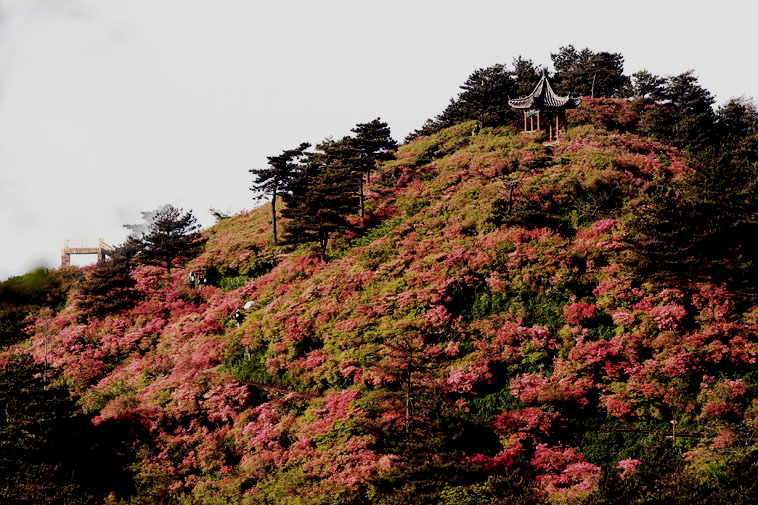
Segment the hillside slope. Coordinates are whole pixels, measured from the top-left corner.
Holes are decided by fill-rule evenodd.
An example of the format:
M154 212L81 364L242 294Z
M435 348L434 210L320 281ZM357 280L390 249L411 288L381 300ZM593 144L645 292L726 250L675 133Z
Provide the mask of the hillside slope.
M134 495L111 496L112 503L532 503L544 501L647 502L655 497L713 496L735 487L729 482L756 465L758 311L714 281L660 285L639 277L627 262L634 241L624 226L650 186L670 183L688 169L680 152L629 134L613 133L588 125L573 128L554 146L508 129L486 129L472 138L468 123L402 145L395 161L384 164L368 186L367 223L361 235L337 238L325 264L312 248L274 249L270 244L267 206L224 220L210 230L205 254L167 280L162 269L142 265L133 272L142 300L126 311L81 324L73 294L64 310L41 312L21 349L54 366L97 426L118 426L134 436L123 442L133 456ZM191 291L185 282L190 269L207 271L212 285ZM253 304L239 328L231 315L249 300Z

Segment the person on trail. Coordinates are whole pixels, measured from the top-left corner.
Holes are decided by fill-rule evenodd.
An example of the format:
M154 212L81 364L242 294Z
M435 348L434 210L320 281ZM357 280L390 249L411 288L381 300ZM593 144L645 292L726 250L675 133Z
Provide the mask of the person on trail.
M195 289L195 281L196 279L194 271L191 271L189 277L189 281L190 287L191 289Z
M237 323L237 327L241 326L240 325L244 320L244 316L239 309L237 309L234 315L234 319L235 319Z

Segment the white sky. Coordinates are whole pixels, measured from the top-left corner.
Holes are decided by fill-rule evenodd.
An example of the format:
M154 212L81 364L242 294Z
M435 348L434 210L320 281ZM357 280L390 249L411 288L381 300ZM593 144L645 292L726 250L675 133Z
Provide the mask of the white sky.
M266 157L304 142L346 135L355 124L381 117L399 140L443 109L472 70L498 63L509 63L518 55L549 66L550 53L565 45L624 54L627 75L643 68L660 75L678 74L691 68L720 103L737 96L758 97L758 66L754 62L758 2L751 0L564 1L388 0L377 1L131 0L0 0L0 280L41 265L57 267L64 238L103 237L115 246L127 237L122 224L140 222L140 212L168 202L193 211L204 227L213 223L208 208L234 212L254 206L249 169L265 165Z

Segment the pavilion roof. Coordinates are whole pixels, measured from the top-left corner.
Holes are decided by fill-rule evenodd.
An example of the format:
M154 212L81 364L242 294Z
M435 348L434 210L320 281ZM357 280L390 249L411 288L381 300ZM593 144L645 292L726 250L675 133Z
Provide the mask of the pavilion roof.
M553 90L547 78L546 72L543 70L542 76L538 84L530 94L524 97L507 100L510 106L517 109L534 109L557 108L576 108L581 102L581 97L559 96Z

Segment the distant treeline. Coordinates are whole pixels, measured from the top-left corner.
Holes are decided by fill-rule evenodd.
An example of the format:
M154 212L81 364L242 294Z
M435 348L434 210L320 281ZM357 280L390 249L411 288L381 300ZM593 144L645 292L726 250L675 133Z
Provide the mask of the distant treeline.
M693 70L674 76L657 76L643 69L629 76L624 73L624 57L621 53L595 52L586 48L579 51L569 44L551 55L554 71L549 77L558 94L599 98L621 98L630 102L636 117L634 125L640 133L688 151L697 151L717 144L723 136L744 136L753 131L756 113L754 105L741 98L732 99L717 111L713 109L715 101L713 95L699 84ZM538 82L544 68L527 59L516 57L510 66L498 64L474 71L460 87L461 91L440 114L426 121L423 126L409 135L407 140L430 134L466 120L477 120L484 126L517 124L520 114L508 105L508 99L528 95Z

